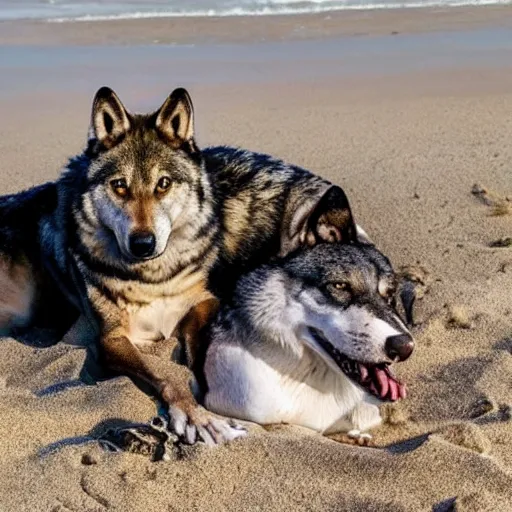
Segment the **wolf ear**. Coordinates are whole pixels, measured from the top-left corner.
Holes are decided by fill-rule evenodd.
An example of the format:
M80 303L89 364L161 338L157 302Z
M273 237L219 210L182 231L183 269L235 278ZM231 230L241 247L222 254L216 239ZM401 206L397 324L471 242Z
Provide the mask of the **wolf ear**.
M89 138L94 139L105 149L110 149L120 142L131 127L131 121L130 116L114 91L107 87L101 87L94 97L91 118L91 126Z
M336 242L349 243L358 242L357 230L347 197L340 187L332 185L322 194L311 200L304 201L295 211L281 241L280 256L285 256L299 247L307 245L311 246L321 243L332 243Z
M185 143L193 142L194 132L194 113L191 99L187 91L183 88L179 88L174 90L161 107L156 113L155 125L157 130L163 137L168 142L174 147L180 147Z

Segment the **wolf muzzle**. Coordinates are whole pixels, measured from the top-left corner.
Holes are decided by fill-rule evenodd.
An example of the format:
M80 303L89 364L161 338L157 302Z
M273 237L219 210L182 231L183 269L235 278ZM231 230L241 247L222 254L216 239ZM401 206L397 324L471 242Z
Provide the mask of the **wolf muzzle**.
M148 258L154 255L156 244L156 238L154 234L150 232L137 232L130 235L129 240L129 248L130 252L135 258L142 259Z

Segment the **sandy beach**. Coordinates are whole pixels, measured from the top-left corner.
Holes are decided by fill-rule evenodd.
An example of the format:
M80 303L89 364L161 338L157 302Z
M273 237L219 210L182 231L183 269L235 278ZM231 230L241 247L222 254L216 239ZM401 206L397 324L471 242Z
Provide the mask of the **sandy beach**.
M512 233L512 8L503 7L474 8L390 11L249 19L152 20L84 23L0 22L0 193L8 193L56 178L67 158L84 148L92 97L99 86L110 85L133 112L156 109L174 87L187 86L195 103L198 145L231 144L272 154L309 169L344 187L357 219L399 270L408 265L421 270L424 296L416 303L416 352L396 370L409 387L409 398L385 410L386 423L373 433L377 448L350 447L297 427L282 426L269 430L250 425L248 438L212 450L202 446L184 449L174 460L153 463L140 455L106 453L93 440L108 427L132 421L147 421L156 414L155 403L125 377L87 385L81 381L86 349L68 343L37 347L12 339L0 339L0 511L15 511L280 510L415 511L510 511L512 502L512 248L491 246Z

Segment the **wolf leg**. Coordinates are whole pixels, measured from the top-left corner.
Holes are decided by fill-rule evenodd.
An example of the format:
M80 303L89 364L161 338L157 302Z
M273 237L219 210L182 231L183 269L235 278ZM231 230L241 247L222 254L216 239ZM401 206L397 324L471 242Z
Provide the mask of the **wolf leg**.
M367 431L381 424L382 421L378 405L370 397L369 402L364 400L358 404L346 418L347 426L349 426L348 432L344 433L340 432L329 437L341 443L370 447L375 445L372 436Z
M366 432L370 429L379 425L382 421L378 406L372 403L363 401L356 406L346 419L347 427L350 425L348 432L339 432L328 436L339 443L370 447L375 446L372 435Z
M169 426L185 443L192 444L199 440L211 445L233 440L246 434L245 430L236 425L232 424L225 419L217 418L198 405L190 388L190 382L193 376L188 368L169 361L165 361L160 358L141 353L122 331L110 333L102 339L101 345L106 362L110 368L142 379L154 388L168 406L170 419Z

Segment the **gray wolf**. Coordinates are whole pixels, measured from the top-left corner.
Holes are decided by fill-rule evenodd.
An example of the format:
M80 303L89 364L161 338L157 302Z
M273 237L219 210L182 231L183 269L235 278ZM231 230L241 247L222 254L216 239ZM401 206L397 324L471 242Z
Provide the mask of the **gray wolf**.
M222 146L200 150L194 139L194 112L190 97L184 89L176 89L156 112L144 115L130 113L111 89L103 86L94 97L87 145L84 151L70 160L58 181L0 199L0 282L4 291L0 299L0 332L15 333L44 323L98 347L98 357L109 370L131 376L155 392L169 409L172 428L188 442L212 437L218 442L240 436L240 430L206 412L196 402L190 384L190 371L162 356L174 334L181 333L192 348L195 334L215 312L218 299L230 297L237 276L268 261L273 256L285 257L300 247L324 241L342 241L350 237L354 228L342 222L350 212L344 191L309 172L264 155Z
M370 436L366 431L381 423L379 405L384 401L395 401L406 396L405 386L398 381L391 369L391 363L407 360L413 350L413 338L395 308L397 278L388 259L371 244L358 242L353 220L347 218L353 238L347 243L318 244L311 248L303 248L282 259L277 259L241 276L236 285L232 300L222 305L216 318L206 332L209 344L202 362L203 377L206 388L205 403L207 408L220 414L261 424L286 423L304 426L326 434L344 432L353 438Z

